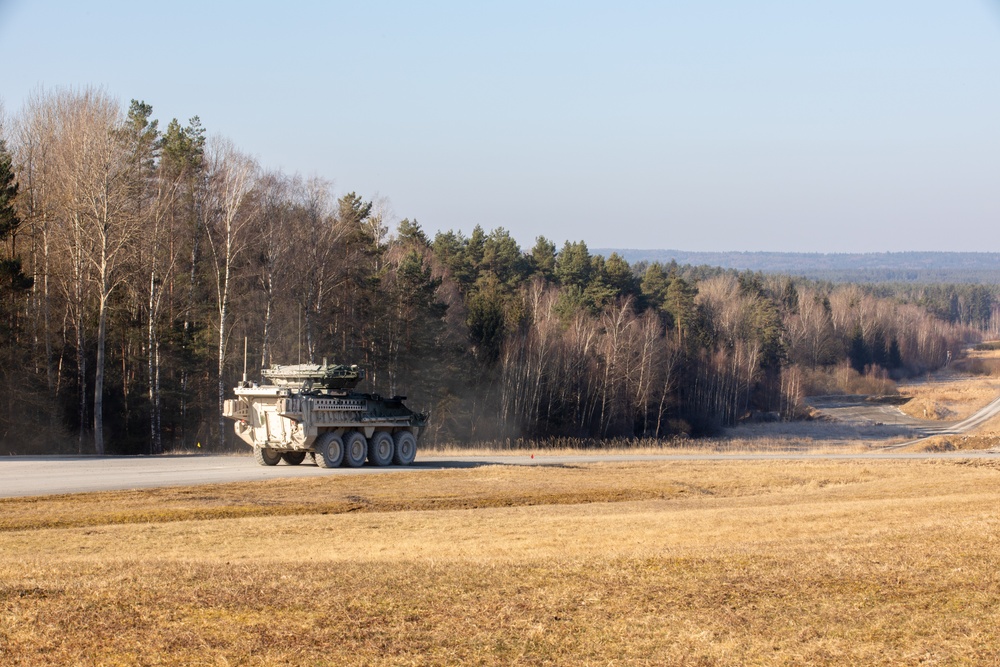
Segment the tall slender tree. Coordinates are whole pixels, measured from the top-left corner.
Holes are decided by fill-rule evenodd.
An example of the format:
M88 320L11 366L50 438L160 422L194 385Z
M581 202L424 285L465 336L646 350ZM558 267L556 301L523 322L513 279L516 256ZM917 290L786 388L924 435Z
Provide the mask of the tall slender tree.
M85 203L84 216L89 249L87 260L92 264L98 305L93 420L95 450L99 455L105 452L103 411L108 312L112 294L127 277L123 266L134 249L133 241L139 230L139 217L133 205L142 191L142 167L152 143L143 133L150 109L134 108L134 129L122 124L115 100L96 97L95 101L93 123L86 131L94 133L87 137L91 159L88 188L83 194Z
M25 274L16 250L17 234L21 226L21 220L16 210L14 201L18 191L18 185L12 169L12 155L8 152L4 139L0 135L0 344L8 353L0 370L0 390L3 394L4 414L0 421L0 432L6 432L4 426L11 423L14 412L16 392L9 377L15 368L23 366L15 359L18 351L17 338L18 325L17 321L18 303L33 285L33 280Z
M217 441L221 447L225 440L225 423L222 415L226 389L225 378L225 367L228 342L230 334L230 304L234 291L237 263L241 261L250 243L251 224L257 213L257 204L253 196L257 178L258 166L253 159L237 150L230 141L220 140L211 149L209 155L209 208L207 212L206 229L210 239L209 247L212 259L217 311L217 360L218 432Z

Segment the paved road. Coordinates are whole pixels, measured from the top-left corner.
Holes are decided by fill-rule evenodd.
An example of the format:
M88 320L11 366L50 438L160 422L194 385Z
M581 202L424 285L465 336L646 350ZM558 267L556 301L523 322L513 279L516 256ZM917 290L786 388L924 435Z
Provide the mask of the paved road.
M165 487L262 480L281 478L411 472L476 467L484 465L569 465L600 462L665 461L857 459L1000 458L1000 453L957 452L936 454L891 452L887 453L854 453L817 455L805 453L761 454L595 455L563 456L482 456L436 457L419 455L416 463L409 467L397 467L323 470L313 465L263 467L256 464L250 456L211 456L108 457L48 456L0 457L0 497L34 496L99 491Z

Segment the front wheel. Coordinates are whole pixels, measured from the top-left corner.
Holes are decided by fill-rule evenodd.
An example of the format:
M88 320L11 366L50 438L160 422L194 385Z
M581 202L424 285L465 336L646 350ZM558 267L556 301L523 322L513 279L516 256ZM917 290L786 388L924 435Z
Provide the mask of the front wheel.
M409 465L414 461L415 457L417 444L416 439L412 433L408 431L398 431L394 436L395 445L393 459L393 463L397 465Z
M344 441L344 446L345 450L344 461L345 465L352 467L361 467L364 463L367 456L367 440L363 434L357 431L353 431L347 435Z
M256 445L254 448L254 459L259 465L266 466L274 466L280 461L282 457L281 453L272 449Z
M302 451L295 451L291 452L285 452L281 454L281 459L284 460L287 465L299 465L306 459L306 452Z

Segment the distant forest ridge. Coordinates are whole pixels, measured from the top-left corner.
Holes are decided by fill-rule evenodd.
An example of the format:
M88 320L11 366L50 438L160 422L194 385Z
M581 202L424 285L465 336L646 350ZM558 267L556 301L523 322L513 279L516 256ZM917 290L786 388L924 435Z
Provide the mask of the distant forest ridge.
M606 257L616 253L629 262L659 262L665 264L674 261L682 265L704 265L757 272L785 274L835 282L875 282L1000 284L1000 253L984 252L934 252L837 253L755 252L695 252L670 249L654 250L601 248L591 251Z

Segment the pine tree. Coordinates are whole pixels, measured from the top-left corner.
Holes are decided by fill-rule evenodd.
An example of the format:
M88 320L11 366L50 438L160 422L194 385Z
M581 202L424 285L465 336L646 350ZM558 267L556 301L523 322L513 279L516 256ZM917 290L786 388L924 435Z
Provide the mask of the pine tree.
M616 253L612 253L604 263L600 276L601 281L605 284L619 297L637 297L641 294L640 284L628 262Z
M33 281L23 273L20 258L16 256L16 237L21 221L14 206L14 200L19 190L12 167L12 160L2 139L0 139L0 317L0 351L5 352L0 367L0 404L2 408L0 415L0 433L6 433L19 407L18 392L14 388L19 382L12 374L22 356L17 345L18 322L16 318L18 299L31 288Z
M515 290L524 280L529 272L528 262L517 243L504 228L496 228L484 240L482 264L484 270L492 272L504 287L511 291Z
M16 253L16 239L21 223L14 204L18 191L18 186L12 165L12 158L4 141L0 138L0 242L5 246L3 255L0 255L0 294L4 308L12 305L10 299L30 289L33 283L32 279L24 274L20 259Z
M536 243L531 252L530 258L531 268L532 272L542 277L549 282L555 279L556 253L556 245L543 236L537 236Z
M4 330L3 337L5 341L15 334L16 299L19 295L27 292L33 285L33 279L24 274L20 258L16 254L16 239L21 223L14 204L18 191L18 186L12 166L12 159L4 141L0 138L0 243L4 249L0 253L0 312L3 316L0 326L0 330Z
M476 357L488 365L493 365L499 358L506 332L505 300L501 284L493 274L485 274L477 283L475 292L467 300L467 324Z
M478 277L476 268L471 261L468 250L469 242L460 231L437 232L433 244L434 257L448 270L451 279L456 283L463 294L467 294L470 290Z
M797 289L792 278L788 277L782 286L780 298L782 309L785 314L797 314L799 306L799 297Z
M563 286L575 286L584 290L591 282L593 271L593 264L586 243L582 241L574 243L567 241L557 256L555 269L556 277Z
M676 333L678 342L685 341L696 321L697 311L695 300L697 289L686 282L683 278L673 277L666 291L664 308L670 314Z
M641 283L641 294L644 301L648 306L658 309L664 308L667 298L667 291L671 283L669 275L660 263L654 262L647 267L643 275Z
M414 246L425 249L429 247L429 242L427 237L420 225L416 220L403 219L397 226L397 239L401 244Z
M848 356L851 366L859 373L864 373L867 366L872 363L872 356L871 351L864 338L860 325L855 325L848 346Z

